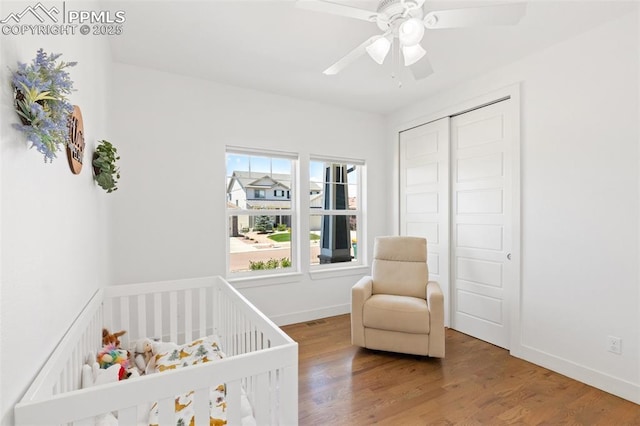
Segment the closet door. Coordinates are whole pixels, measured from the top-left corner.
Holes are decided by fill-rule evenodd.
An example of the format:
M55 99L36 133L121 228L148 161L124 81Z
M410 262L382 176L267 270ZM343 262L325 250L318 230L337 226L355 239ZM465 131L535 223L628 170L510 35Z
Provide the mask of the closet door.
M445 299L445 326L450 324L449 299L449 118L444 118L400 133L400 235L425 237L427 239L428 263L430 280L438 281L443 291Z
M510 105L506 100L451 118L451 239L452 311L452 328L505 348L509 347L508 286L517 284L510 257L513 234L512 202L513 192L512 188L514 128Z

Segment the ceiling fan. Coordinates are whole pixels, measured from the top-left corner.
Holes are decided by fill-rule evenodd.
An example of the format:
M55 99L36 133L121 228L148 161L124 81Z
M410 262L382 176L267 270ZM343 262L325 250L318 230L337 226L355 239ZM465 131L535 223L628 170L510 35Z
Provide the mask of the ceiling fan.
M405 66L409 67L415 79L422 79L434 72L426 56L426 52L420 44L426 30L497 25L516 25L524 15L526 10L526 3L510 3L498 5L435 11L425 14L423 10L424 0L381 0L376 12L324 0L297 0L296 6L303 9L348 17L376 23L382 33L369 38L324 71L325 75L335 75L366 52L377 64L382 64L393 46L399 62L399 50L401 50Z

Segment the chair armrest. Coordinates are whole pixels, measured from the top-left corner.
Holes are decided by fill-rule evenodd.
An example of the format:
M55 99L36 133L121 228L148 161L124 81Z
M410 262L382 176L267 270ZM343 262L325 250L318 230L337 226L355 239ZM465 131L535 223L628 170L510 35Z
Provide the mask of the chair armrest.
M352 300L357 297L361 299L362 303L372 296L372 286L373 282L371 276L363 276L352 288Z
M445 340L444 317L444 296L441 288L438 282L434 281L428 281L426 289L426 298L429 311L430 321L429 344L429 356L443 358L445 353Z
M426 298L429 309L437 308L438 305L444 309L444 296L440 286L437 281L428 281L426 288Z
M364 347L365 345L365 341L363 319L363 312L364 304L372 295L372 276L364 276L352 287L351 294L351 340L353 345Z

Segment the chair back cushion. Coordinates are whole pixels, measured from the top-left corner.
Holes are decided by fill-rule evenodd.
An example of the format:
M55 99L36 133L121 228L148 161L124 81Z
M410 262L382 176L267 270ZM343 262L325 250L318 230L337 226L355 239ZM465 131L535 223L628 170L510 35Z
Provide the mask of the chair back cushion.
M374 258L372 266L372 294L390 294L422 298L426 298L426 289L428 278L426 239L417 237L377 237L374 246Z

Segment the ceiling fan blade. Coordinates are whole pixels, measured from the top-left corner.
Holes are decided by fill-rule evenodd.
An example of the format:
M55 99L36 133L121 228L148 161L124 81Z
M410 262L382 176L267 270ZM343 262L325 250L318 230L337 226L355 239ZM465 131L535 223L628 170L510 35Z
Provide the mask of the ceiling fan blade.
M435 11L429 12L424 19L424 24L427 29L437 29L499 25L513 25L518 23L524 15L526 11L526 3L512 3L502 5Z
M351 51L323 72L326 75L335 75L347 66L366 53L366 48L379 38L381 37L378 35L371 37L364 42L360 45Z
M425 55L424 57L409 67L412 73L415 80L420 80L425 78L430 75L434 72L432 67L429 61Z
M296 3L296 7L303 9L314 11L322 12L359 19L371 22L375 22L376 18L378 14L376 12L370 11L328 1L318 0L298 0Z

